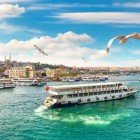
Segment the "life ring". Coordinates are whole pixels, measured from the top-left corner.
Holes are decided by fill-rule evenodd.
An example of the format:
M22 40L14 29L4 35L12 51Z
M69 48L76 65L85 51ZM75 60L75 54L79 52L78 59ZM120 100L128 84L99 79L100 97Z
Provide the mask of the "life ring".
M81 99L80 100L79 98L78 103L81 103Z
M112 98L115 98L115 96L112 96Z
M68 101L68 104L71 104L71 101Z
M107 100L107 97L104 97L105 100Z
M97 102L99 99L97 96L96 98Z
M87 99L87 102L90 102L90 99Z

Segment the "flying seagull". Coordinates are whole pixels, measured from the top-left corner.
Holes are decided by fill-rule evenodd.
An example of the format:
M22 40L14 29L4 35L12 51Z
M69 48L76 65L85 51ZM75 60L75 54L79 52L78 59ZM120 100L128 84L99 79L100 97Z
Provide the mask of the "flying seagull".
M36 45L34 43L34 47L41 53L47 56L48 56L48 55L44 50L40 48Z
M83 57L81 58L83 59L85 63L87 63L86 59Z
M107 42L106 50L108 54L109 52L111 47L113 42L114 42L115 39L118 39L119 40L119 44L124 44L126 41L127 43L127 41L129 38L140 39L140 34L138 33L131 33L133 34L125 35L127 36L121 35L117 36L109 40L108 44Z

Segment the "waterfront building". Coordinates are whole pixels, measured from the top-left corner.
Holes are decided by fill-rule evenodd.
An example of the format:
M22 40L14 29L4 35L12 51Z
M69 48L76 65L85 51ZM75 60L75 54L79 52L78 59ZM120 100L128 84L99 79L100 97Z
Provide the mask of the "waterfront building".
M34 66L27 66L23 69L25 69L25 74L27 78L35 78L36 76L36 72Z
M32 78L36 77L36 73L34 67L30 66L25 66L27 67L12 67L9 71L9 78L24 78L24 77L28 78Z
M9 78L21 78L27 76L25 75L25 71L24 67L12 67L9 71Z
M55 72L55 71L56 70L52 69L47 68L46 71L46 77L49 78L54 78Z

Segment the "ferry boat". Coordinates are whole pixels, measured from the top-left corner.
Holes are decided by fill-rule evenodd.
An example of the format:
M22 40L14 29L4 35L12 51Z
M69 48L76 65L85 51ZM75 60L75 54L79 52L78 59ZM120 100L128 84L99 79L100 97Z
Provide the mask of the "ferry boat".
M41 81L41 80L33 78L17 78L19 79L15 79L13 80L16 85L19 86L43 86L44 84L45 83Z
M94 79L93 78L86 76L84 77L82 77L81 80L89 82L92 81L93 83Z
M63 77L62 82L79 82L81 80L78 78L64 78Z
M113 100L118 99L125 98L132 95L136 93L138 91L135 89L129 88L122 83L120 82L109 82L105 83L97 83L89 84L71 85L52 86L48 87L47 85L46 90L49 94L44 103L44 105L48 107L49 108L59 107L72 105L76 105L88 103L103 101Z
M11 79L7 79L3 78L4 79L0 79L0 89L14 88L15 88L15 85Z

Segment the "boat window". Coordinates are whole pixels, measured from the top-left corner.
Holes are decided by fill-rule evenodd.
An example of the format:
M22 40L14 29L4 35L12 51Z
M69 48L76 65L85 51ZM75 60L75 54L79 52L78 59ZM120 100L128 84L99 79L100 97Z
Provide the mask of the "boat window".
M53 95L51 96L53 99L57 99L59 97L57 95Z
M107 86L103 85L102 88L105 88Z
M88 96L91 96L95 94L92 92L88 94L90 95Z
M122 86L122 83L118 83L118 86Z
M103 92L98 92L98 95L101 95L102 93ZM94 95L97 95L97 92L95 92Z
M118 90L115 90L115 93L118 93Z
M79 93L79 97L83 97L83 93Z
M111 90L111 93L114 93L114 90Z
M84 93L84 96L88 96L88 93Z
M108 95L110 92L111 91L107 91Z
M72 98L72 94L68 94L67 97L68 98Z
M103 91L103 94L106 94L106 91Z
M58 95L58 99L62 99L63 97L63 95Z
M73 97L78 97L78 94L73 94Z
M123 89L123 91L129 91L127 89Z

